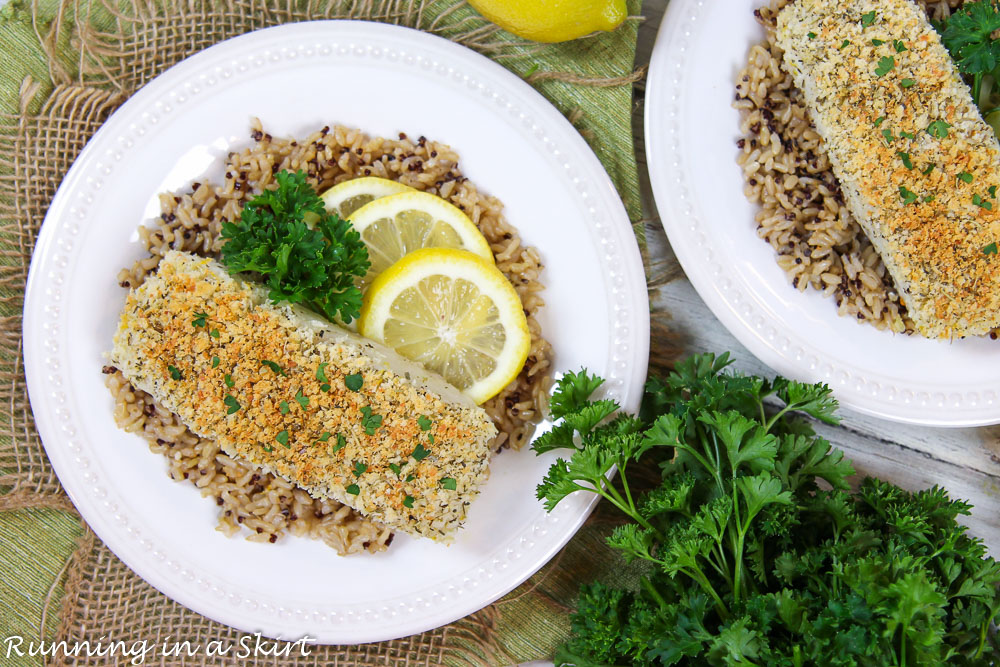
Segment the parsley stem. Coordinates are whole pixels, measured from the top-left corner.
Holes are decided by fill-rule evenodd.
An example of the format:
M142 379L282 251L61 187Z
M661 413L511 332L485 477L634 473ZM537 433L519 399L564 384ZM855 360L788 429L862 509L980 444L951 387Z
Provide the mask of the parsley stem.
M670 609L669 605L652 584L648 577L644 576L640 578L640 583L642 587L657 603L661 608L666 611Z

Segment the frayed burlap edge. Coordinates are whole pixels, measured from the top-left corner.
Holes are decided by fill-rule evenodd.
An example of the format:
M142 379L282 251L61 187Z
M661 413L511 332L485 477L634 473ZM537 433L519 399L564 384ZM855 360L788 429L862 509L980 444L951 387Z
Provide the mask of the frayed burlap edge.
M445 37L499 60L535 52L540 46L518 41L472 13L456 18L466 7L437 0L364 0L342 1L302 0L275 5L255 0L174 0L170 2L65 0L50 23L40 22L38 0L33 0L34 27L49 64L50 82L23 81L18 115L0 115L0 404L8 406L0 416L0 511L42 507L76 513L55 477L35 430L25 388L21 354L21 309L31 252L48 203L76 155L109 115L133 92L174 63L223 39L268 25L314 19L347 18L381 21L409 26ZM77 547L50 590L43 612L48 615L56 585L65 576L64 594L60 605L57 640L92 638L118 628L120 639L136 638L148 632L150 623L196 638L211 639L238 636L235 630L200 617L158 593L121 563L85 525ZM495 605L450 625L415 637L359 647L316 647L311 659L283 661L279 664L499 664L513 660L495 641L501 606ZM609 77L591 77L572 72L537 70L526 76L530 84L554 81L577 86L611 87L629 85L643 77L644 69ZM52 664L89 664L82 660L55 659ZM579 124L581 111L575 111L570 120ZM535 587L548 576L541 572Z

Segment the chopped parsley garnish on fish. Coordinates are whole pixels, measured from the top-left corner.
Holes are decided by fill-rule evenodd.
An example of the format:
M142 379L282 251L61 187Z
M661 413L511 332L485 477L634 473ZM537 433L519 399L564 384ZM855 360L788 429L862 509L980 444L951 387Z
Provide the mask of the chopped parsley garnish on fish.
M316 379L322 383L328 383L329 380L325 372L325 367L329 364L325 362L319 364L316 371L315 375Z
M404 499L403 501L403 505L408 508L413 508L414 502L414 498L411 496L407 495Z
M410 474L406 477L405 482L411 482L415 480L415 475L411 474Z
M882 116L876 119L874 123L875 127L879 127L886 119L886 116Z
M928 175L933 172L933 171L936 167L936 163L931 163L922 171L923 175Z
M328 441L332 434L328 431L324 431L319 437L317 442L321 442L324 443Z
M850 45L851 42L850 41L845 39L842 43L840 47L841 50L845 48Z
M894 40L893 44L896 52L900 53L904 52L908 50L904 43L900 40Z
M220 358L217 356L213 356L211 364L211 366L213 369L219 366L220 362Z
M346 437L341 434L337 434L337 443L331 448L331 453L335 453L343 449L346 445Z
M929 196L924 197L923 202L928 203L933 202L935 200L935 196L931 195L927 195Z
M905 89L912 87L916 82L914 79L906 78L900 82L900 86Z
M421 461L425 458L431 453L428 449L424 448L422 444L418 443L413 451L411 455L417 462Z
M357 496L360 492L360 487L356 484L352 484L345 488L347 493L353 495Z
M997 242L992 242L984 247L982 251L984 255L998 255L998 246Z
M368 467L367 465L361 462L355 462L354 469L353 467L352 471L355 477L360 477L363 473L367 471Z
M376 430L382 425L383 416L379 414L372 414L372 410L370 406L365 406L360 409L363 416L362 423L367 435L374 435Z
M957 175L957 179L958 178L966 183L971 183L974 179L971 173L965 172L961 172Z
M861 20L861 24L864 29L870 26L874 23L876 16L876 12L873 10L862 15Z
M913 169L913 164L910 155L907 153L901 151L896 153L900 158L907 169Z
M891 56L885 56L880 59L875 71L876 76L883 76L894 69L895 65L895 59Z
M228 373L224 375L224 383L228 388L232 388L235 384L230 374L229 375Z
M441 484L442 488L449 490L457 490L457 483L455 479L450 477L446 477L441 479Z
M220 337L220 333L218 329L212 329L209 333L210 336L217 339Z
M401 474L402 468L399 464L391 463L387 465L393 472L393 473L397 475L397 476Z
M290 410L289 405L286 400L282 400L279 405L279 409L282 415L288 414L289 410Z
M227 415L231 415L237 413L241 408L241 406L237 399L231 395L226 395L224 399L224 403L228 408Z
M910 132L905 131L901 131L899 136L901 137L899 138L904 138L912 140L916 138L916 135Z
M168 365L168 371L170 376L173 380L178 381L182 380L183 376L179 369L172 365Z
M192 319L192 325L196 328L201 327L205 327L208 316L205 312L195 312L194 315L194 319Z
M309 404L309 398L303 395L301 388L300 388L294 397L302 409L306 409Z
M345 385L349 390L357 392L363 387L363 376L359 373L358 373L345 376Z
M273 451L273 447L272 447L269 445L266 444L262 446L264 450L269 453Z
M276 374L285 376L286 375L280 365L275 362L268 360L261 359L259 360L262 365L267 366L270 370Z
M992 203L983 199L980 195L974 194L972 199L972 203L977 206L986 210L992 210Z
M289 439L289 434L287 430L282 430L276 435L275 440L280 444L287 448L291 448L288 443Z
M904 186L899 186L899 192L900 196L903 201L904 205L907 205L915 202L917 198L916 194L909 190Z
M432 427L432 422L427 415L420 415L417 421L419 426L422 431L427 431Z
M428 439L431 445L435 443L435 438L433 434L428 434Z
M948 129L952 126L943 120L936 120L929 124L926 130L933 138L941 139L948 137Z
M881 133L886 140L887 144L891 144L894 140L893 132L889 129L884 129Z
M996 198L997 187L998 186L994 185L988 188L989 193L992 198Z
M872 39L871 41L872 45L876 46L880 46L886 43L882 40L878 39Z

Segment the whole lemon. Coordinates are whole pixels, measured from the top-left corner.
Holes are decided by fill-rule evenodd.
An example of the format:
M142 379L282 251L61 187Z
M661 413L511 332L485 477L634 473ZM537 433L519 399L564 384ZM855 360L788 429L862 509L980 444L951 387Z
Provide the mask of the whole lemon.
M618 27L626 17L626 0L469 0L470 4L489 20L515 35L538 42L560 42L573 39L598 31L609 31Z

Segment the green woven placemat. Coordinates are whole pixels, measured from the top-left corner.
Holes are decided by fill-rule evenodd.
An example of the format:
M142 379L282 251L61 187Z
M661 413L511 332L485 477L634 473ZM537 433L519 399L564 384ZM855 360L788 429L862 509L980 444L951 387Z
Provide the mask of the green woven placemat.
M45 457L30 416L20 356L22 296L31 250L49 201L73 159L107 116L133 92L174 63L221 40L269 25L319 18L353 18L386 21L426 30L474 48L527 79L574 123L596 152L615 183L634 222L641 215L631 126L633 65L638 20L632 18L616 32L557 45L526 44L483 21L467 5L446 0L296 0L288 2L170 0L155 2L135 0L38 0L34 4L13 0L0 11L0 244L0 464L0 638L96 640L102 635L127 641L171 635L201 641L235 639L239 633L194 614L159 594L125 567L80 522ZM556 560L507 597L470 618L420 636L363 647L330 647L297 664L498 663L546 658L568 631L567 613L581 580L617 576L614 557L598 546L608 528L598 513ZM8 658L0 643L0 665L42 665L42 658ZM108 664L104 658L70 660L70 664ZM630 14L638 14L641 0L629 0Z

